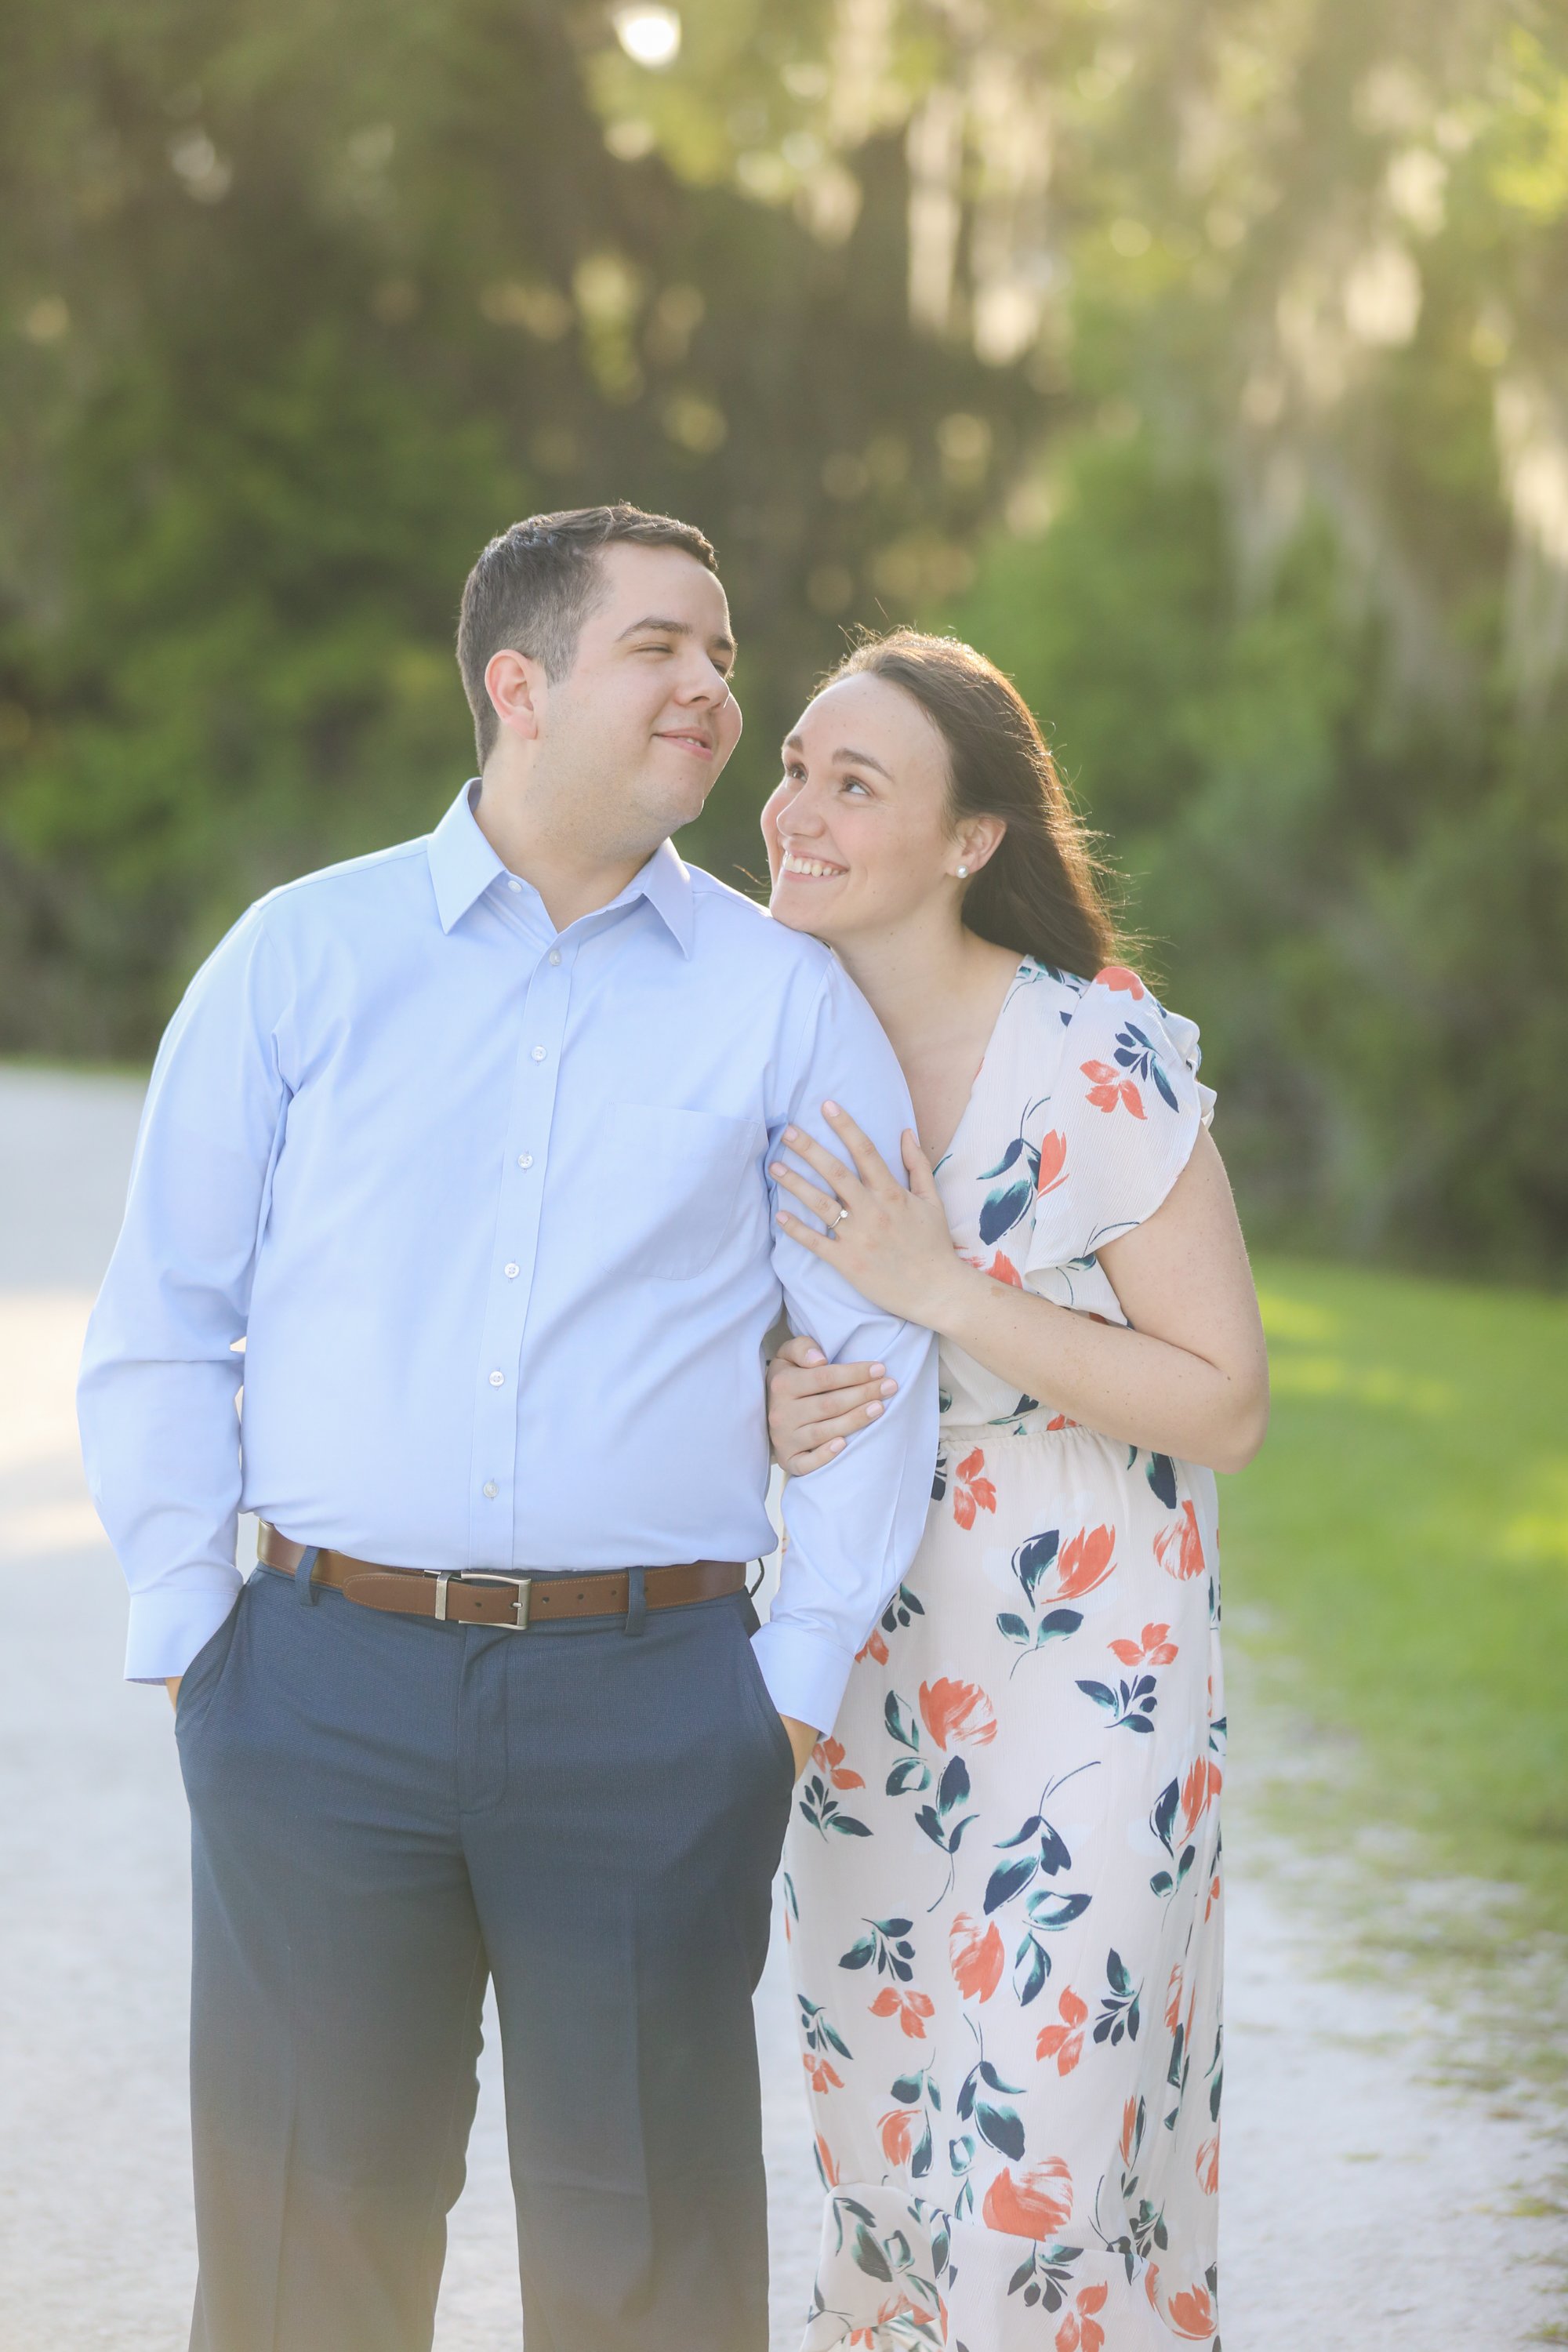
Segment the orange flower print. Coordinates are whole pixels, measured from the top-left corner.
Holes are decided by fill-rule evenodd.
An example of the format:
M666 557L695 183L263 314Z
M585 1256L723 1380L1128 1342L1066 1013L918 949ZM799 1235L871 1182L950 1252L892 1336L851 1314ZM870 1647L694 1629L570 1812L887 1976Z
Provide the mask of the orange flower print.
M1119 2147L1124 2168L1131 2169L1139 2137L1139 2126L1138 2100L1134 2097L1128 2099L1124 2105Z
M989 1743L996 1736L996 1720L991 1701L980 1686L942 1677L931 1684L921 1683L919 1693L920 1713L934 1743L945 1752L951 1742L970 1742L977 1746Z
M1146 992L1143 985L1138 975L1126 967L1108 966L1097 975L1094 984L1103 986L1115 992L1130 992L1134 1002L1141 1001Z
M1100 2352L1105 2341L1104 2330L1094 2315L1102 2310L1108 2296L1108 2287L1102 2284L1083 2289L1076 2296L1071 2309L1065 2315L1055 2337L1056 2352Z
M864 2347L864 2352L876 2352L876 2347L886 2339L881 2333L884 2327L907 2316L916 2327L928 2330L934 2325L934 2315L927 2312L907 2294L901 2291L881 2304L875 2324L871 2326L853 2329L847 2339L849 2347Z
M1211 1801L1219 1792L1223 1782L1223 1773L1217 1762L1211 1758L1198 1758L1192 1763L1183 1779L1180 1798L1180 1809L1175 1834L1178 1843L1189 1839Z
M934 2004L930 1998L917 1991L902 1991L891 1986L882 1990L870 2006L870 2013L880 2018L899 2014L902 2032L907 2038L925 2039L925 2020L934 2014Z
M1205 2286L1195 2284L1171 2296L1166 2315L1168 2323L1178 2336L1187 2340L1201 2341L1212 2336L1216 2324L1213 2300Z
M825 2189L830 2189L839 2184L840 2174L826 2138L818 2132L814 2141L818 2169Z
M957 1465L953 1474L953 1516L959 1527L966 1530L973 1526L978 1508L994 1514L997 1506L994 1484L984 1475L984 1460L983 1449L976 1447Z
M984 2200L983 2218L987 2227L1004 2233L1040 2241L1063 2228L1072 2214L1073 2185L1069 2169L1063 2158L1050 2158L1016 2178L1005 2166L991 2182Z
M807 2074L813 2091L820 2095L830 2088L843 2088L842 2079L828 2062L815 2053L803 2053L803 2065Z
M874 1631L863 1648L857 1654L856 1664L861 1663L868 1657L879 1664L887 1664L889 1654L886 1642L879 1629Z
M1172 1968L1164 2013L1164 2021L1167 2029L1173 2033L1179 2022L1183 1985L1182 1967L1178 1964Z
M979 1926L968 1913L960 1913L953 1920L949 1937L950 1971L963 1999L987 2001L995 1991L1005 1967L1005 1952L997 1925L993 1920L982 1935Z
M1205 1903L1205 1923L1207 1924L1221 1895L1221 1879L1216 1872L1212 1879Z
M1197 2152L1195 2162L1196 2176L1201 2189L1209 2196L1217 2193L1219 2172L1219 2138L1217 2134L1202 2143Z
M1071 1421L1066 1414L1058 1413L1047 1422L1046 1425L1048 1432L1058 1432L1066 1428L1078 1426L1078 1423Z
M1057 1190L1066 1180L1067 1139L1060 1132L1051 1131L1043 1136L1040 1147L1040 1160L1037 1189L1039 1197Z
M1074 1601L1097 1588L1112 1572L1115 1528L1102 1526L1091 1530L1084 1530L1070 1539L1061 1552L1053 1601Z
M812 1759L820 1772L829 1778L834 1788L843 1790L864 1788L865 1782L862 1775L844 1768L845 1748L837 1738L827 1738L817 1742L812 1752Z
M1122 1664L1130 1667L1144 1664L1163 1665L1173 1662L1179 1654L1178 1645L1168 1640L1169 1625L1163 1623L1149 1623L1142 1628L1141 1640L1121 1639L1112 1641L1108 1646Z
M1081 1072L1092 1081L1085 1097L1090 1105L1109 1114L1120 1105L1141 1121L1146 1118L1138 1087L1117 1067L1097 1061L1089 1061L1080 1066Z
M915 2128L921 2119L919 2108L899 2107L884 2115L879 2123L879 2137L883 2152L889 2163L898 2166L907 2162L913 2142Z
M1205 1572L1205 1562L1194 1507L1191 1501L1184 1501L1177 1522L1154 1538L1155 1557L1168 1574L1181 1580L1190 1580Z
M1042 2029L1037 2042L1037 2056L1041 2059L1055 2057L1058 2074L1064 2077L1076 2068L1081 2055L1083 2037L1082 2029L1089 2014L1087 2003L1069 1988L1063 1991L1058 2001L1059 2015L1063 2022Z
M1022 1287L1022 1276L1011 1260L999 1249L994 1253L990 1265L982 1265L978 1269L993 1279L1012 1286Z

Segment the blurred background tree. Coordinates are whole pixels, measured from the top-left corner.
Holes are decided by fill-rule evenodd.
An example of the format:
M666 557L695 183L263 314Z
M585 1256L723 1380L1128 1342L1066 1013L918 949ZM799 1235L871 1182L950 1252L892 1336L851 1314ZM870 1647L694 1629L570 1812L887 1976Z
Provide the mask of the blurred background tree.
M1568 812L1562 734L1568 646L1568 29L1556 13L1481 0L711 0L610 9L525 0L92 0L72 11L12 0L0 114L0 1045L94 1055L145 1054L191 966L247 898L281 877L427 825L472 761L449 642L461 575L489 531L527 509L621 495L692 516L718 540L741 632L747 737L708 815L682 844L728 878L760 871L753 814L774 777L773 745L847 625L907 618L963 629L1019 678L1117 864L1167 993L1204 1023L1233 1165L1254 1230L1318 1246L1559 1278L1568 1262Z

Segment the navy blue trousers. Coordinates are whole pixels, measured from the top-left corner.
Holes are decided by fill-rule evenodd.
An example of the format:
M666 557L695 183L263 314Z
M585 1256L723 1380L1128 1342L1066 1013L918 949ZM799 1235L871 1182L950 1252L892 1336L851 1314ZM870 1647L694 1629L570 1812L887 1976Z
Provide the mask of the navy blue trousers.
M199 2270L192 2352L426 2352L451 2210L463 2183L486 1982L498 1993L527 2352L766 2352L766 2220L751 1997L766 1955L770 1890L791 1802L790 1746L749 1648L755 1620L744 1595L636 1618L587 1620L518 1633L397 1618L259 1569L184 1680L175 1726L194 1824L192 2089Z

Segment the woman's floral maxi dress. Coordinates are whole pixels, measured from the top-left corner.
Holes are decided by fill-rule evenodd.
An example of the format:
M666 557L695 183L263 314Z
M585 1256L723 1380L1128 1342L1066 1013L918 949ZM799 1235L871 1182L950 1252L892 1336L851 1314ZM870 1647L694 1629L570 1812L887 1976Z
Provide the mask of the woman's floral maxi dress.
M1176 2341L1218 2349L1215 2266L1222 1944L1217 1804L1224 1747L1214 1479L1208 1472L1091 1433L944 1347L942 1442L927 1530L915 1564L856 1665L841 1716L802 1780L786 1852L786 1905L819 2167L829 2194L805 2352L943 2345L971 2352L1163 2352ZM1093 1253L1153 1213L1185 1164L1214 1097L1196 1082L1196 1033L1119 968L1089 983L1027 961L1020 967L938 1181L957 1249L993 1276L1114 1322L1126 1320Z

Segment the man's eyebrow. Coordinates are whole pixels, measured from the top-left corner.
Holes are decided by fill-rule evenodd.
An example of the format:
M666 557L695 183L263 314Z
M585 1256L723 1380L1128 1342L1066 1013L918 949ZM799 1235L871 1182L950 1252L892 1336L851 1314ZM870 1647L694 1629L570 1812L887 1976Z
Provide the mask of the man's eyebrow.
M644 616L622 631L616 643L640 634L654 632L689 637L695 633L689 624L675 619L651 614ZM736 650L735 641L725 633L719 632L709 641L712 646L732 656Z

